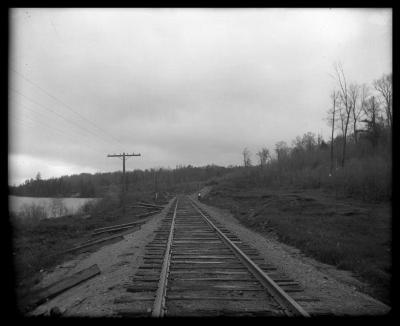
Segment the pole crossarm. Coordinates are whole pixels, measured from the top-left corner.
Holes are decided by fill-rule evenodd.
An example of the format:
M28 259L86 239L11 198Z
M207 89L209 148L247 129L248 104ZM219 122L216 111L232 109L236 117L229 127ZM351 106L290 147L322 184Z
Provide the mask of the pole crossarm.
M133 153L131 154L108 154L107 157L121 157L126 156L124 157L137 156L141 156L140 152L139 154L135 154Z
M123 212L125 212L125 199L126 187L125 168L125 161L129 158L127 157L137 156L141 156L141 154L140 153L136 154L135 153L129 154L124 152L121 154L108 154L107 157L117 157L123 160L123 172L122 191L122 202Z

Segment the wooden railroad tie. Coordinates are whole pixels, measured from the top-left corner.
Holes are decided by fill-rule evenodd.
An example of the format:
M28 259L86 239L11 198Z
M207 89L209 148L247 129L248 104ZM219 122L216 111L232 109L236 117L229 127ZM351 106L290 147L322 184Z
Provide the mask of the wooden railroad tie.
M101 273L101 272L97 264L95 264L87 268L75 273L72 275L56 282L50 285L45 288L39 290L35 293L31 297L27 306L30 308L33 308L60 294L65 291L91 278L96 276Z

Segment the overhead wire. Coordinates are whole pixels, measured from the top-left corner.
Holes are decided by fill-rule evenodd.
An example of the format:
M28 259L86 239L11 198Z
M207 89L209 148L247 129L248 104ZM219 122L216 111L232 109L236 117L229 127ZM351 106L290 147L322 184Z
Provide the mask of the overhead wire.
M73 109L72 108L72 107L65 103L61 100L52 94L36 83L35 83L25 76L13 68L11 68L11 70L22 78L29 83L39 89L44 93L62 105L70 111L74 113L89 123L96 128L101 131L106 135L111 138L122 146L124 145L115 137L96 124L92 121L88 119L84 116L78 112Z
M48 121L48 117L42 113L37 111L23 103L19 103L21 106L22 107L26 109L35 114L35 116L41 116L44 120ZM90 137L86 134L76 135L78 134L72 134L73 136L80 137L85 137L86 140L90 140L91 141L90 143L92 147L94 138L92 137ZM52 124L51 128L56 129L62 132L62 133L66 133L66 131L59 129L61 128L55 128ZM82 141L82 139L78 138L75 140ZM68 130L68 134L70 134L70 130Z
M20 96L24 98L34 104L46 110L55 114L62 119L86 132L87 132L95 136L95 137L99 137L98 133L97 135L91 131L81 126L74 121L67 118L62 115L56 111L53 110L41 104L25 95L18 91L13 88L10 87L11 90ZM111 140L106 140L103 138L100 139L107 144L108 147L110 144L106 142L111 142L109 141Z
M35 119L38 114L40 114L39 112L35 112L35 110L29 111L35 114L34 118L29 115L19 116L17 116L15 112L12 112L15 118L19 119L21 122L21 118L26 118L29 122L35 124L30 126L33 127L37 129L38 124L43 126L48 129L51 129L55 131L61 136L66 136L75 144L80 144L84 143L88 146L85 148L89 148L92 149L96 145L100 148L101 145L97 143L93 143L93 138L88 138L82 139L81 137L83 136L72 133L66 132L66 131L59 128L58 128L52 124L45 123L44 121ZM23 105L27 110L28 108L29 107Z
M27 118L31 118L27 116L22 117L24 118L17 116L14 111L11 115L12 117L13 115L13 121L21 124L31 129L36 129L34 130L38 131L51 139L53 139L52 134L51 132L55 133L61 136L65 136L69 137L69 140L74 144L81 143L81 139L75 139L68 134L65 134L64 132L57 129L52 126L47 125L45 124L41 121L35 121L32 119L24 120ZM88 148L88 150L96 154L96 155L100 154L98 150L93 149L92 144L89 144L89 146L85 147L85 152ZM47 129L39 128L38 130L37 124L40 124L46 127L47 127Z
M60 104L68 110L78 116L82 119L88 122L92 126L96 128L95 132L98 134L93 133L94 129L90 130L87 128L83 127L76 122L72 120L65 117L58 112L54 110L49 108L27 96L21 92L10 87L12 91L21 97L42 108L54 114L59 118L85 132L100 138L100 140L108 146L112 143L118 144L118 147L122 149L124 145L115 137L81 114L73 109L68 105L42 87L35 83L31 80L12 68L11 68L16 74L54 100ZM47 130L51 130L56 132L60 135L68 137L75 142L77 141L64 131L42 123L42 125L46 126ZM26 122L19 119L19 121L25 124L25 126L36 127L33 125L26 124ZM93 144L92 143L88 150L98 153L99 152L92 149ZM30 107L30 111L38 114L39 112ZM38 121L33 122L29 121L34 124L38 122ZM107 139L103 138L106 134ZM83 139L79 139L80 143ZM99 131L103 133L104 134L100 134ZM87 138L88 136L86 133L85 135ZM109 140L112 139L112 142ZM28 108L27 106L24 107Z
M77 141L80 141L81 143L82 139L80 138L77 137L79 136L72 134L66 133L66 132L52 125L50 125L42 121L38 120L35 119L28 115L23 116L24 119L26 119L34 124L35 127L37 127L37 125L41 125L48 129L51 129L59 133L59 135L64 136L62 137L66 136L73 140L75 143L76 145ZM93 146L93 144L89 144L92 146Z
M69 137L70 140L75 144L77 143L77 139L75 139L68 134L66 134L62 131L60 131L55 128L45 124L43 122L35 121L32 119L26 119L30 117L26 117L28 116L23 117L19 117L14 114L15 122L17 121L21 123L30 128L34 128L35 130L40 132L42 133L44 132L47 136L51 136L51 132L49 135L49 131L52 131L59 134L60 136L64 136ZM91 146L89 146L84 149L88 149L93 152L97 154L98 154L98 151L94 150ZM41 125L46 127L48 129L37 128L37 124L41 124Z

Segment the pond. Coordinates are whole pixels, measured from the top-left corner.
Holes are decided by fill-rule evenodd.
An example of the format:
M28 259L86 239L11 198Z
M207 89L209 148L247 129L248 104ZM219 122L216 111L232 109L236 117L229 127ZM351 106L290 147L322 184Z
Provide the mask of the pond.
M30 207L34 206L41 207L45 210L47 217L51 218L75 214L78 212L81 207L87 203L91 202L95 203L97 201L101 198L72 198L68 197L62 198L33 197L13 196L9 196L9 210L12 212L18 213L22 212Z

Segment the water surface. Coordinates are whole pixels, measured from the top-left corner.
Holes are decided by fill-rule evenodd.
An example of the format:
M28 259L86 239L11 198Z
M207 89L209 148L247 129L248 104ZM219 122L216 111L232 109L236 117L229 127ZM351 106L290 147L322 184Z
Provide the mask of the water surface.
M9 206L10 211L17 213L23 211L28 207L32 205L40 206L44 208L49 218L53 217L57 217L74 214L78 212L81 207L85 204L89 202L96 202L101 198L77 198L63 197L59 198L37 197L31 197L15 196L9 195L9 201L10 205Z

